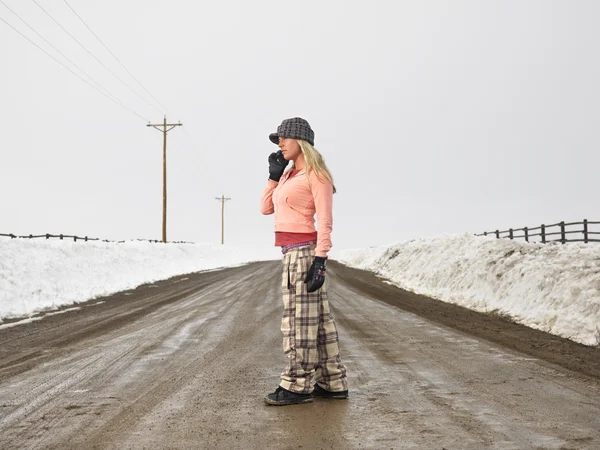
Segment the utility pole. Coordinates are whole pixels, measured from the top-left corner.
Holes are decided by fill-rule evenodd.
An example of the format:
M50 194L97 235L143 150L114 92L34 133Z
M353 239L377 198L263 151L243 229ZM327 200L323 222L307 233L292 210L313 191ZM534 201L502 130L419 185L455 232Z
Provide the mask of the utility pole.
M166 226L167 222L167 183L166 158L166 154L167 132L171 130L177 126L183 126L180 122L176 124L167 124L167 120L165 115L163 124L148 124L147 127L153 127L163 133L163 210L162 233L162 242L166 244L167 238Z
M221 201L222 205L222 246L224 243L224 209L225 201L230 200L232 199L230 198L225 198L222 194L222 197L217 197L214 199Z

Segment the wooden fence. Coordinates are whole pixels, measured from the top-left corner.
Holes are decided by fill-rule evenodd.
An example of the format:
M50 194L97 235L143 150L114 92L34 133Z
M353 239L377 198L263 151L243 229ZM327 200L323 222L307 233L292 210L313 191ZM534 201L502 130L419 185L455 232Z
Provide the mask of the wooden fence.
M515 229L511 228L504 231L497 230L476 235L481 236L495 235L496 238L523 239L529 243L532 238L534 242L548 243L551 242L559 242L563 243L570 242L582 242L586 243L595 242L600 242L600 239L594 237L600 237L600 227L595 231L590 230L595 226L600 225L599 221L589 221L585 219L581 222L573 222L569 223L561 222L555 224L547 225L543 224L538 227L529 228L527 227ZM582 228L572 229L578 226ZM576 234L580 236L571 236Z
M71 235L66 235L62 234L56 235L51 234L35 235L30 234L25 236L20 236L12 234L6 234L0 233L0 237L9 237L12 239L18 238L22 239L26 239L43 238L48 239L53 238L57 238L61 240L68 239L73 239L74 242L81 241L96 241L107 242L122 243L127 242L123 240L119 241L114 241L103 239L96 238L82 237ZM136 239L137 241L141 241L155 243L162 243L162 241L160 240ZM183 241L170 241L167 243L178 243L193 244L193 242Z

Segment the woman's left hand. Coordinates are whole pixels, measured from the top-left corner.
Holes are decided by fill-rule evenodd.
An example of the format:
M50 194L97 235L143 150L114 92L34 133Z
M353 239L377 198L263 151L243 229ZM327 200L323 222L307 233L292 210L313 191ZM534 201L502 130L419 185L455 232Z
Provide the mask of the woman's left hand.
M308 293L313 292L321 288L324 283L325 279L326 266L325 266L327 258L316 256L310 268L304 281L304 283L308 283Z
M269 177L271 180L279 182L279 181L289 162L283 156L281 150L271 153L268 159L269 165Z

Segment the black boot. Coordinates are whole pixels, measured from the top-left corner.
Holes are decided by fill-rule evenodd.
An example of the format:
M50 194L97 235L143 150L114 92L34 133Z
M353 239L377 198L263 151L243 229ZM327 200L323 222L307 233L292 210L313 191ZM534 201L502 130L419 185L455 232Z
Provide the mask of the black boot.
M348 390L341 391L335 392L329 391L322 388L317 384L315 384L313 392L314 397L322 398L343 399L348 399Z
M313 401L313 396L310 394L299 394L289 391L279 386L274 392L267 395L264 400L269 405L281 406L288 405L306 403Z

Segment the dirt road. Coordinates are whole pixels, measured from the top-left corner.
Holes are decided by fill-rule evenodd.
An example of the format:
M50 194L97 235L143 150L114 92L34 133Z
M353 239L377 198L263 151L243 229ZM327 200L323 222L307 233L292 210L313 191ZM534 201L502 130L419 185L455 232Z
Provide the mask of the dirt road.
M224 270L182 276L83 304L82 308L16 327L0 329L0 449L190 449L199 448L248 449L411 448L444 449L600 449L600 349L589 348L505 322L501 318L479 314L402 291L367 274L331 262L328 271L330 300L340 333L342 356L348 368L351 399L272 408L263 404L263 395L275 389L283 362L280 330L279 262L262 262Z

